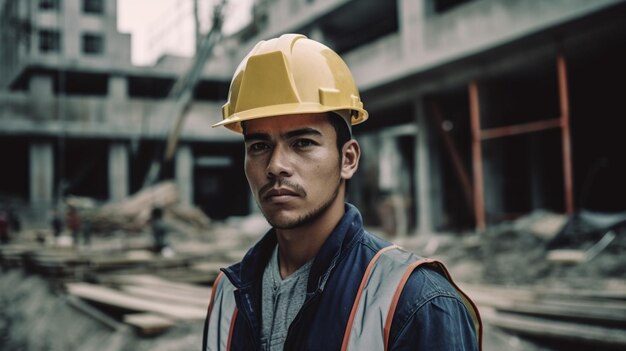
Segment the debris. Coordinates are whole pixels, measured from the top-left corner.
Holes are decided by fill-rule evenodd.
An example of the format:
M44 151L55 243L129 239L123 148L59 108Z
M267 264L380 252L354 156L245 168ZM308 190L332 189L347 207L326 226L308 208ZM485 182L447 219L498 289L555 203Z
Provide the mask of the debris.
M93 231L108 232L121 229L126 230L137 230L146 226L150 217L150 213L153 207L160 207L164 208L176 204L179 199L179 194L174 183L170 181L157 184L153 187L147 188L119 202L111 203L105 205L93 211L91 215L92 227Z
M169 301L149 300L128 294L118 290L94 284L82 283L71 283L66 285L68 293L77 297L109 306L130 311L135 311L152 312L179 320L200 320L205 318L206 314L206 308L192 305L172 305Z
M565 249L557 250L552 250L548 252L547 259L552 262L567 263L584 263L589 261L594 258L608 246L616 237L614 231L610 230L595 244L590 248L585 251L579 250L569 250Z
M557 341L562 346L564 341L572 344L581 345L589 345L590 349L617 350L626 348L626 335L622 328L613 328L598 326L581 325L577 323L549 320L545 319L502 312L495 312L491 309L484 308L480 310L484 321L504 329L528 336L552 339Z
M618 232L622 229L626 228L626 212L610 213L593 212L585 210L580 210L570 217L566 224L558 234L554 238L550 240L546 246L548 250L566 248L578 248L588 242L596 242L606 233L611 230Z
M529 232L543 239L550 239L557 235L567 221L568 217L567 215L555 213L545 210L536 210L530 214L520 218L515 221L513 228L518 231Z
M134 327L138 330L141 335L148 336L152 336L160 334L174 325L174 321L170 319L156 314L150 313L138 313L134 314L128 314L124 316L124 323L125 323Z

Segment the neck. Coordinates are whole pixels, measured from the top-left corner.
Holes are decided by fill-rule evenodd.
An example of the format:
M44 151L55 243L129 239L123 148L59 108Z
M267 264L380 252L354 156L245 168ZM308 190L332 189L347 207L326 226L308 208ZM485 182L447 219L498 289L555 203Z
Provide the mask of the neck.
M304 264L315 257L324 243L343 216L345 212L343 197L340 195L324 213L324 214L314 221L305 225L291 229L276 229L279 251L280 272L283 279L287 277L293 273Z

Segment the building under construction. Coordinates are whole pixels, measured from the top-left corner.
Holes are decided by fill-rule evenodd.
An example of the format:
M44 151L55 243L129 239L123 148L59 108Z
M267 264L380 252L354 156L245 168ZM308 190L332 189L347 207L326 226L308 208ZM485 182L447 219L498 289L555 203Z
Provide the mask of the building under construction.
M208 127L220 120L231 74L255 42L289 32L303 34L327 44L347 61L359 86L370 120L354 129L364 152L359 174L350 185L350 201L359 204L369 225L384 226L396 233L479 228L540 209L569 213L582 208L606 212L626 210L626 119L626 66L626 2L617 0L584 1L494 0L257 0L253 8L253 21L239 32L223 40L209 61L196 88L175 159L161 168L160 178L176 178L184 201L197 204L213 218L247 214L253 209L242 169L243 149L236 134ZM75 0L0 1L1 28L0 157L6 169L0 176L0 193L26 199L34 206L50 206L60 195L73 194L106 200L118 199L141 188L151 161L162 156L164 139L172 125L175 101L166 98L173 84L184 73L187 62L167 57L152 67L135 67L130 64L130 38L116 31L116 1Z
M0 177L0 193L12 199L24 199L42 214L66 195L84 196L102 200L118 200L142 188L153 162L162 163L166 140L175 120L177 101L167 98L176 81L187 72L192 60L165 56L152 67L132 66L130 54L130 35L117 32L117 2L100 0L8 0L0 2L1 28L0 118L1 122L0 160L6 165ZM227 94L232 63L216 55L205 67L193 92L193 104L188 110L175 157L170 162L164 162L156 179L176 179L183 203L200 205L211 217L219 218L249 213L249 196L240 167L244 149L229 146L239 138L232 133L210 128L210 122L218 114Z

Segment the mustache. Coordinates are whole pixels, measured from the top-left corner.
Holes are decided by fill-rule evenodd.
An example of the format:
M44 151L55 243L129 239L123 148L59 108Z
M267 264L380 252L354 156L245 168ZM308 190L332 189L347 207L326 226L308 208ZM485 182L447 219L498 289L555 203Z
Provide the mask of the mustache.
M283 178L275 178L263 186L261 188L258 193L260 199L264 199L267 192L268 192L274 188L286 188L301 197L306 197L307 195L305 189L298 184L292 182Z

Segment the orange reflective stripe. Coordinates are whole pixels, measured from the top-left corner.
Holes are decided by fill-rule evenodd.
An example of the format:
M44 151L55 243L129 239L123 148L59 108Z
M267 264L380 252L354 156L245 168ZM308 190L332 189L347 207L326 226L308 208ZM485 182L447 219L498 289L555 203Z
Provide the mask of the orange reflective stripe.
M397 287L392 300L387 316L385 323L384 330L384 351L388 350L388 345L391 326L397 305L402 291L411 274L415 268L425 263L434 262L430 259L423 258L414 262L408 266L403 275Z
M370 273L376 262L384 252L398 247L395 245L390 245L378 251L369 263L364 274L355 298L349 319L348 320L345 331L341 350L346 351L349 341L350 333L351 333L354 320L356 314L363 290L367 284Z
M219 283L219 282L223 275L223 272L220 272L216 278L213 284L212 288L210 301L207 312L207 321L209 320L213 307L216 293L216 289Z
M214 282L211 300L208 310L206 336L206 351L219 351L228 350L233 334L233 330L235 323L234 318L236 318L237 310L234 294L235 288L228 279L221 279L224 275L220 273Z
M230 327L226 350L229 351L230 351L231 347L232 337L233 337L235 324L238 312L238 310L236 307L235 310L234 310L231 322Z

